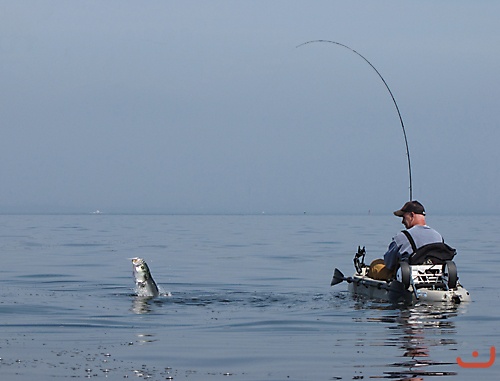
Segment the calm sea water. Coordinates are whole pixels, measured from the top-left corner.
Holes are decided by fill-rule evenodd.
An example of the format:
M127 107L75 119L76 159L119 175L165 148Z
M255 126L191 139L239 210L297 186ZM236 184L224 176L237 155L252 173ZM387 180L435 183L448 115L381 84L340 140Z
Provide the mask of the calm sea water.
M367 261L381 256L393 235L403 227L393 216L148 216L101 215L0 216L0 248L2 269L0 279L0 372L2 380L43 380L84 378L173 380L350 380L355 379L442 380L498 379L500 360L487 368L462 368L457 364L456 357L472 362L488 362L490 346L499 346L499 288L500 254L499 217L483 216L429 217L428 223L442 233L450 244L458 249L457 263L461 282L472 294L473 302L456 306L442 305L404 307L350 296L345 283L329 287L334 266L349 274L353 273L352 258L358 245L367 245ZM130 257L144 257L165 295L150 301L135 296Z

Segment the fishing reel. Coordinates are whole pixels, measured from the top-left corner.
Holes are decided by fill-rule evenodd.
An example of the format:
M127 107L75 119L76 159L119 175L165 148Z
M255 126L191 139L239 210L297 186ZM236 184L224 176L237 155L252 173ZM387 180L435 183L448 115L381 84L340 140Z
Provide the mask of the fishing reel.
M361 248L362 247L358 246L358 250L354 257L353 262L354 260L354 266L358 274L362 274L362 269L366 267L364 261L366 253L365 247Z

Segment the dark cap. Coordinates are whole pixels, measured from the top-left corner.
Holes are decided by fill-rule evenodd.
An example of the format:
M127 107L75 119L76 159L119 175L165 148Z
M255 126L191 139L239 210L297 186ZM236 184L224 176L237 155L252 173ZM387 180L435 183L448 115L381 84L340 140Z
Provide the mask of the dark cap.
M399 210L395 211L394 214L395 216L402 217L405 213L409 213L412 212L416 214L426 215L424 207L420 202L416 201L408 201L410 202L405 203L403 207Z

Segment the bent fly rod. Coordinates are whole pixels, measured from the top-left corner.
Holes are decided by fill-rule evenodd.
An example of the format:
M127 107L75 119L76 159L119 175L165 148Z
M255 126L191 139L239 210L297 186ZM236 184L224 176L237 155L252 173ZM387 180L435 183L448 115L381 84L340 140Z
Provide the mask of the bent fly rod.
M411 165L409 149L406 132L401 114L398 106L394 96L387 83L378 70L374 66L371 62L358 52L348 46L341 43L329 40L313 40L301 44L297 46L297 48L312 43L329 43L337 45L345 48L351 51L359 56L370 65L372 69L376 72L384 84L388 91L391 97L399 117L403 133L405 143L407 159L408 164L409 182L409 190L410 202L412 199L412 182Z

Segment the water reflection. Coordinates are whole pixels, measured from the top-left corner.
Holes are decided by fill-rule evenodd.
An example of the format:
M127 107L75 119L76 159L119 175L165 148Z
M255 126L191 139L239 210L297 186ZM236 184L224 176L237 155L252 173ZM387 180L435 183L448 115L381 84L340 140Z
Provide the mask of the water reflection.
M145 344L152 343L156 341L155 334L141 333L140 333L136 335L137 337L137 342L142 345Z
M136 314L146 314L152 312L152 307L153 299L155 298L151 297L135 296L132 300L132 305L131 310Z
M382 374L370 376L373 378L384 378L408 381L424 380L431 376L452 376L457 375L456 361L449 361L455 359L455 355L448 355L449 351L455 351L457 346L455 338L457 334L454 319L459 313L463 313L464 306L452 304L418 305L401 308L385 304L372 304L369 308L379 310L380 314L366 318L364 322L371 322L384 323L385 336L382 340L385 347L395 347L399 349L400 353L395 361L382 366ZM365 303L364 308L368 307Z

